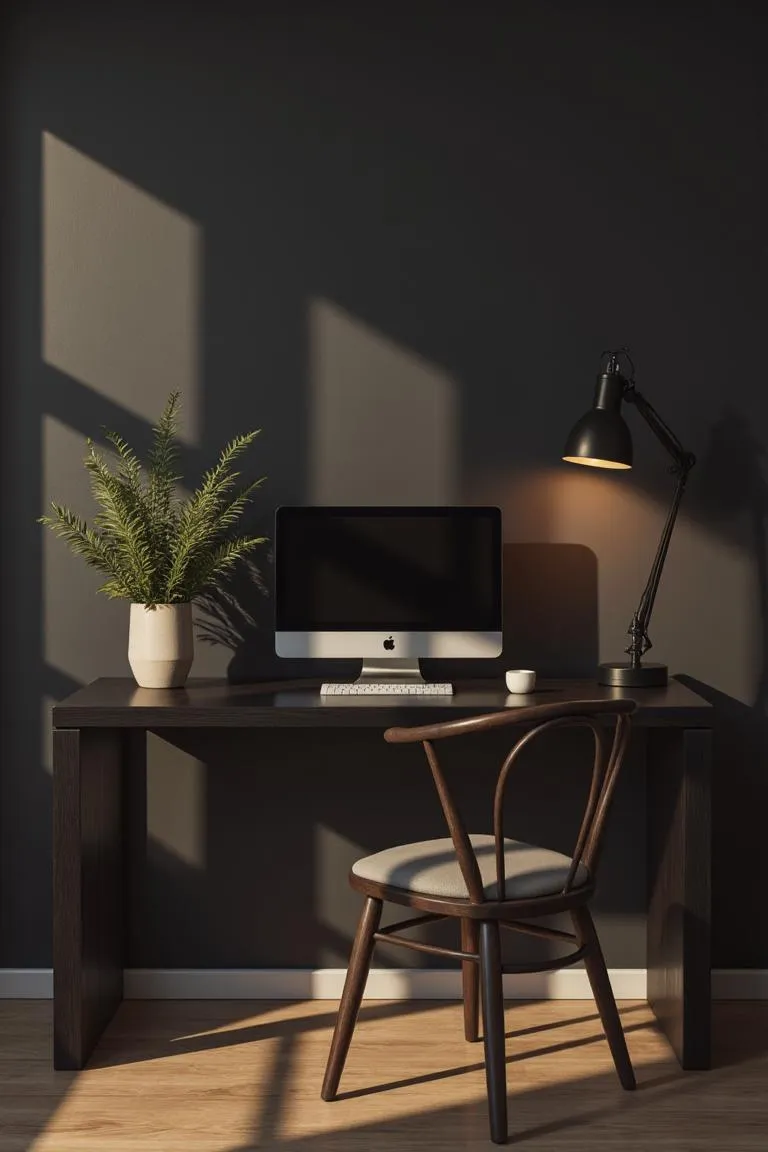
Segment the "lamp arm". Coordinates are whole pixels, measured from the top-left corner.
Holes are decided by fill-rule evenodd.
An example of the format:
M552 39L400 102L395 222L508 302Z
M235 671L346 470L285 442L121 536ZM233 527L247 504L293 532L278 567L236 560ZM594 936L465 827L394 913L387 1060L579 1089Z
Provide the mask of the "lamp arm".
M623 396L625 401L634 405L643 417L662 445L673 458L675 465L675 471L679 470L688 473L695 463L695 456L685 450L677 437L645 397L638 391L633 382L626 381Z
M673 530L690 470L696 464L695 456L685 450L679 440L641 393L628 380L624 392L624 399L629 403L634 404L649 426L673 459L672 473L678 477L676 487L649 577L629 628L630 644L626 650L634 667L640 666L642 656L652 645L648 635L648 629Z

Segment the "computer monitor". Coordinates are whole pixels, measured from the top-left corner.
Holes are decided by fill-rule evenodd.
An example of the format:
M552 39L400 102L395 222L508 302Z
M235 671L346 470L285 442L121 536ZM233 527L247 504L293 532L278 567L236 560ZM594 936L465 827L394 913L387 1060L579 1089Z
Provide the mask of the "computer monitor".
M275 562L276 653L287 658L362 658L364 675L378 680L385 674L420 677L418 658L486 658L500 655L502 642L501 571L501 513L494 507L281 507L276 511Z

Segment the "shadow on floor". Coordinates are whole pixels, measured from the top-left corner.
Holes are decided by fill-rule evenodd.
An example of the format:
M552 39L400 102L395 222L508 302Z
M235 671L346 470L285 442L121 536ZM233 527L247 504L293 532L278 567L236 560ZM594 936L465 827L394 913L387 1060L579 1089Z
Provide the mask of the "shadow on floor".
M0 1005L5 1034L0 1034L0 1152L54 1152L75 1147L85 1152L140 1152L163 1131L162 1148L196 1147L207 1152L255 1152L266 1148L289 1152L412 1152L426 1148L469 1150L489 1148L481 1045L467 1046L461 1034L461 1011L458 1002L368 1002L361 1011L362 1032L354 1041L346 1076L350 1088L331 1105L319 1101L319 1085L337 1005L265 1002L128 1002L119 1012L85 1073L57 1074L50 1069L50 1004ZM762 1148L761 1134L768 1126L768 1004L715 1004L716 1069L709 1073L683 1073L660 1035L644 1003L624 1004L621 1011L638 1080L637 1093L620 1090L591 1004L566 1006L517 1002L507 1008L510 1141L535 1149L607 1152L676 1152L685 1149L749 1152ZM417 1073L395 1079L399 1070Z
M269 1019L262 1023L249 1023L243 1027L227 1026L246 1016L250 1019L259 1012L269 1016L281 1007L280 1001L256 1002L200 1002L204 1016L196 1019L195 1029L186 1035L178 1035L179 1008L187 1023L195 1018L195 1002L170 1001L164 1002L134 1000L123 1003L88 1064L88 1070L120 1066L150 1060L155 1061L252 1043L296 1038L303 1034L333 1027L336 1017L336 1002L328 1002L328 1012L280 1020ZM433 1010L439 1001L402 1001L398 1002L376 1002L362 1006L359 1022L401 1017Z
M34 1001L0 1000L0 1152L24 1152L35 1147L36 1141L65 1101L77 1079L77 1073L54 1072L52 1065L52 1003L47 1000Z

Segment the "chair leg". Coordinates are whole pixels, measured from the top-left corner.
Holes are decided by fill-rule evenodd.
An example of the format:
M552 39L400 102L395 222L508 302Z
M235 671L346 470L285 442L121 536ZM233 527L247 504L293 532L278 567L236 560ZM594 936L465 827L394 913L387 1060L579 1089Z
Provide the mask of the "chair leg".
M481 921L479 925L480 978L482 990L483 1026L485 1061L491 1138L494 1143L505 1144L508 1136L505 1050L505 1032L500 937L500 930L497 921Z
M586 969L603 1027L620 1081L624 1089L633 1090L636 1086L635 1076L629 1055L623 1030L598 937L589 909L585 905L572 910L571 914L578 937L587 950L584 957Z
M353 945L325 1073L321 1094L323 1100L330 1101L335 1098L346 1059L367 979L374 946L374 934L378 929L382 911L382 901L368 896L362 912Z
M479 1038L479 979L478 962L462 961L462 974L464 1029L465 1039L469 1042L476 1042ZM463 951L478 953L478 937L477 922L471 919L461 919L461 945Z

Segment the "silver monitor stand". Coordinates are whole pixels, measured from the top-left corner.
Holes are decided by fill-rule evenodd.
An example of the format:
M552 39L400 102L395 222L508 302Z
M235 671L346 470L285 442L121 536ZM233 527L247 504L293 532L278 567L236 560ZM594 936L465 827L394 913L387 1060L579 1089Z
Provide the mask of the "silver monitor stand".
M414 684L425 684L418 659L382 659L377 657L370 659L364 659L360 675L354 683L363 685L377 683Z

